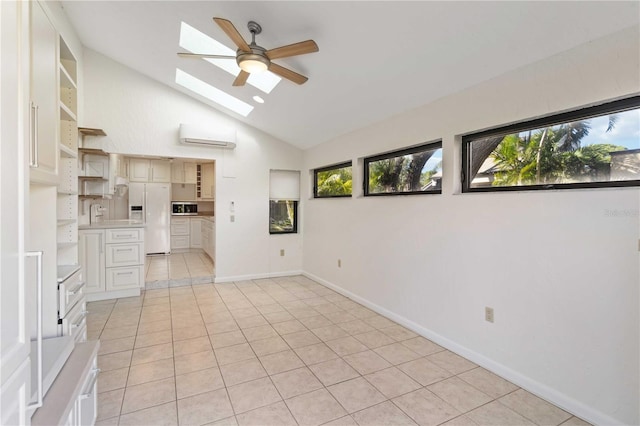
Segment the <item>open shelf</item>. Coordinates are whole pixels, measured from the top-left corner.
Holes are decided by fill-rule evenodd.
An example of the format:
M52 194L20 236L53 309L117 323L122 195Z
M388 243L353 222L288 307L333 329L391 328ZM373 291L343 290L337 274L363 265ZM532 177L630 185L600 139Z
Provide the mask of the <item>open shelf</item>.
M62 220L57 220L57 225L60 226L64 226L70 224L76 223L78 221L75 219L60 219Z
M100 149L92 148L78 148L79 152L85 155L98 155L107 156L110 155L106 152Z
M71 158L77 158L77 152L76 152L70 148L62 144L59 144L60 153L62 157Z
M81 135L86 136L106 136L106 133L101 129L89 128L79 127L78 130Z
M78 176L78 179L81 180L101 181L106 181L109 180L101 176Z
M62 61L60 64L60 83L61 87L64 87L72 89L77 89L76 83L67 70Z
M61 249L74 247L78 245L78 244L77 240L76 242L58 242L57 245L58 249Z
M89 195L79 195L78 197L81 199L99 199L106 198L102 195L91 194Z
M67 107L63 102L59 102L60 112L60 118L61 120L72 121L77 121L76 114Z

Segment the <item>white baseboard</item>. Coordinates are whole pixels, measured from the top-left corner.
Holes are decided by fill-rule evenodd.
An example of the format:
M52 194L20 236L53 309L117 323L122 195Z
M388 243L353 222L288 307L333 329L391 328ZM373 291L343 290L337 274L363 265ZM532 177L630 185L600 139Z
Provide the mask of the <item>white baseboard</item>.
M221 283L237 281L241 281L259 279L280 277L287 276L303 275L303 272L300 270L296 270L292 271L285 271L264 273L233 276L220 277L216 276L214 283Z
M86 300L88 302L122 298L140 296L141 292L141 288L136 288L132 289L102 292L85 294Z
M512 369L430 330L402 316L388 310L368 300L319 277L303 270L303 275L334 290L335 291L400 324L416 333L469 360L524 389L541 398L552 403L570 413L595 425L615 425L624 423L611 417L546 385L539 382Z

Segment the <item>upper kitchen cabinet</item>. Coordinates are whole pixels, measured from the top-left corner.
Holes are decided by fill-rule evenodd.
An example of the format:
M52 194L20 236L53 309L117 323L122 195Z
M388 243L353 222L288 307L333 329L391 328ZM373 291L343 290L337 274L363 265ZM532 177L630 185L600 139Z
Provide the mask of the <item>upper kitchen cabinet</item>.
M171 179L171 166L168 160L133 158L129 158L129 181L134 182L147 182L170 183Z
M201 168L200 183L200 194L199 198L205 200L213 200L215 197L215 170L214 163L204 163L199 167Z
M30 119L29 161L31 181L49 185L56 185L58 177L58 89L57 70L58 66L57 43L57 32L41 5L37 2L30 2L30 109L29 113Z
M178 161L174 161L171 165L171 183L192 184L197 184L197 167L196 163Z

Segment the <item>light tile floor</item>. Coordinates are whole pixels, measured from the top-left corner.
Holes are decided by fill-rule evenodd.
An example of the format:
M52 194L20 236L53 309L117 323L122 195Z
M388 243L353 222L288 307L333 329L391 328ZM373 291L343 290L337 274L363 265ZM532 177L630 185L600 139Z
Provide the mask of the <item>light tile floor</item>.
M89 303L88 338L101 340L98 364L101 371L98 383L98 425L321 425L565 425L588 425L581 420L434 343L305 277L297 276L222 284L207 284L148 290L139 297Z
M161 255L147 256L145 260L145 285L147 289L152 288L163 288L196 284L203 284L213 282L214 276L214 263L203 251L193 250L193 251L178 253L172 253L169 255Z

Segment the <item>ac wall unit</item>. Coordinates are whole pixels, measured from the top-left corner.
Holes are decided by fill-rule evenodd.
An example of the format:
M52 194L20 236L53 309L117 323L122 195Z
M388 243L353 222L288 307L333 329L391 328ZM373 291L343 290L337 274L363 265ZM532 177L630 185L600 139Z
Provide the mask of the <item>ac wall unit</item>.
M200 126L185 124L180 124L179 137L180 142L184 144L205 146L232 149L236 147L236 143L237 141L235 129L225 129L207 128Z

